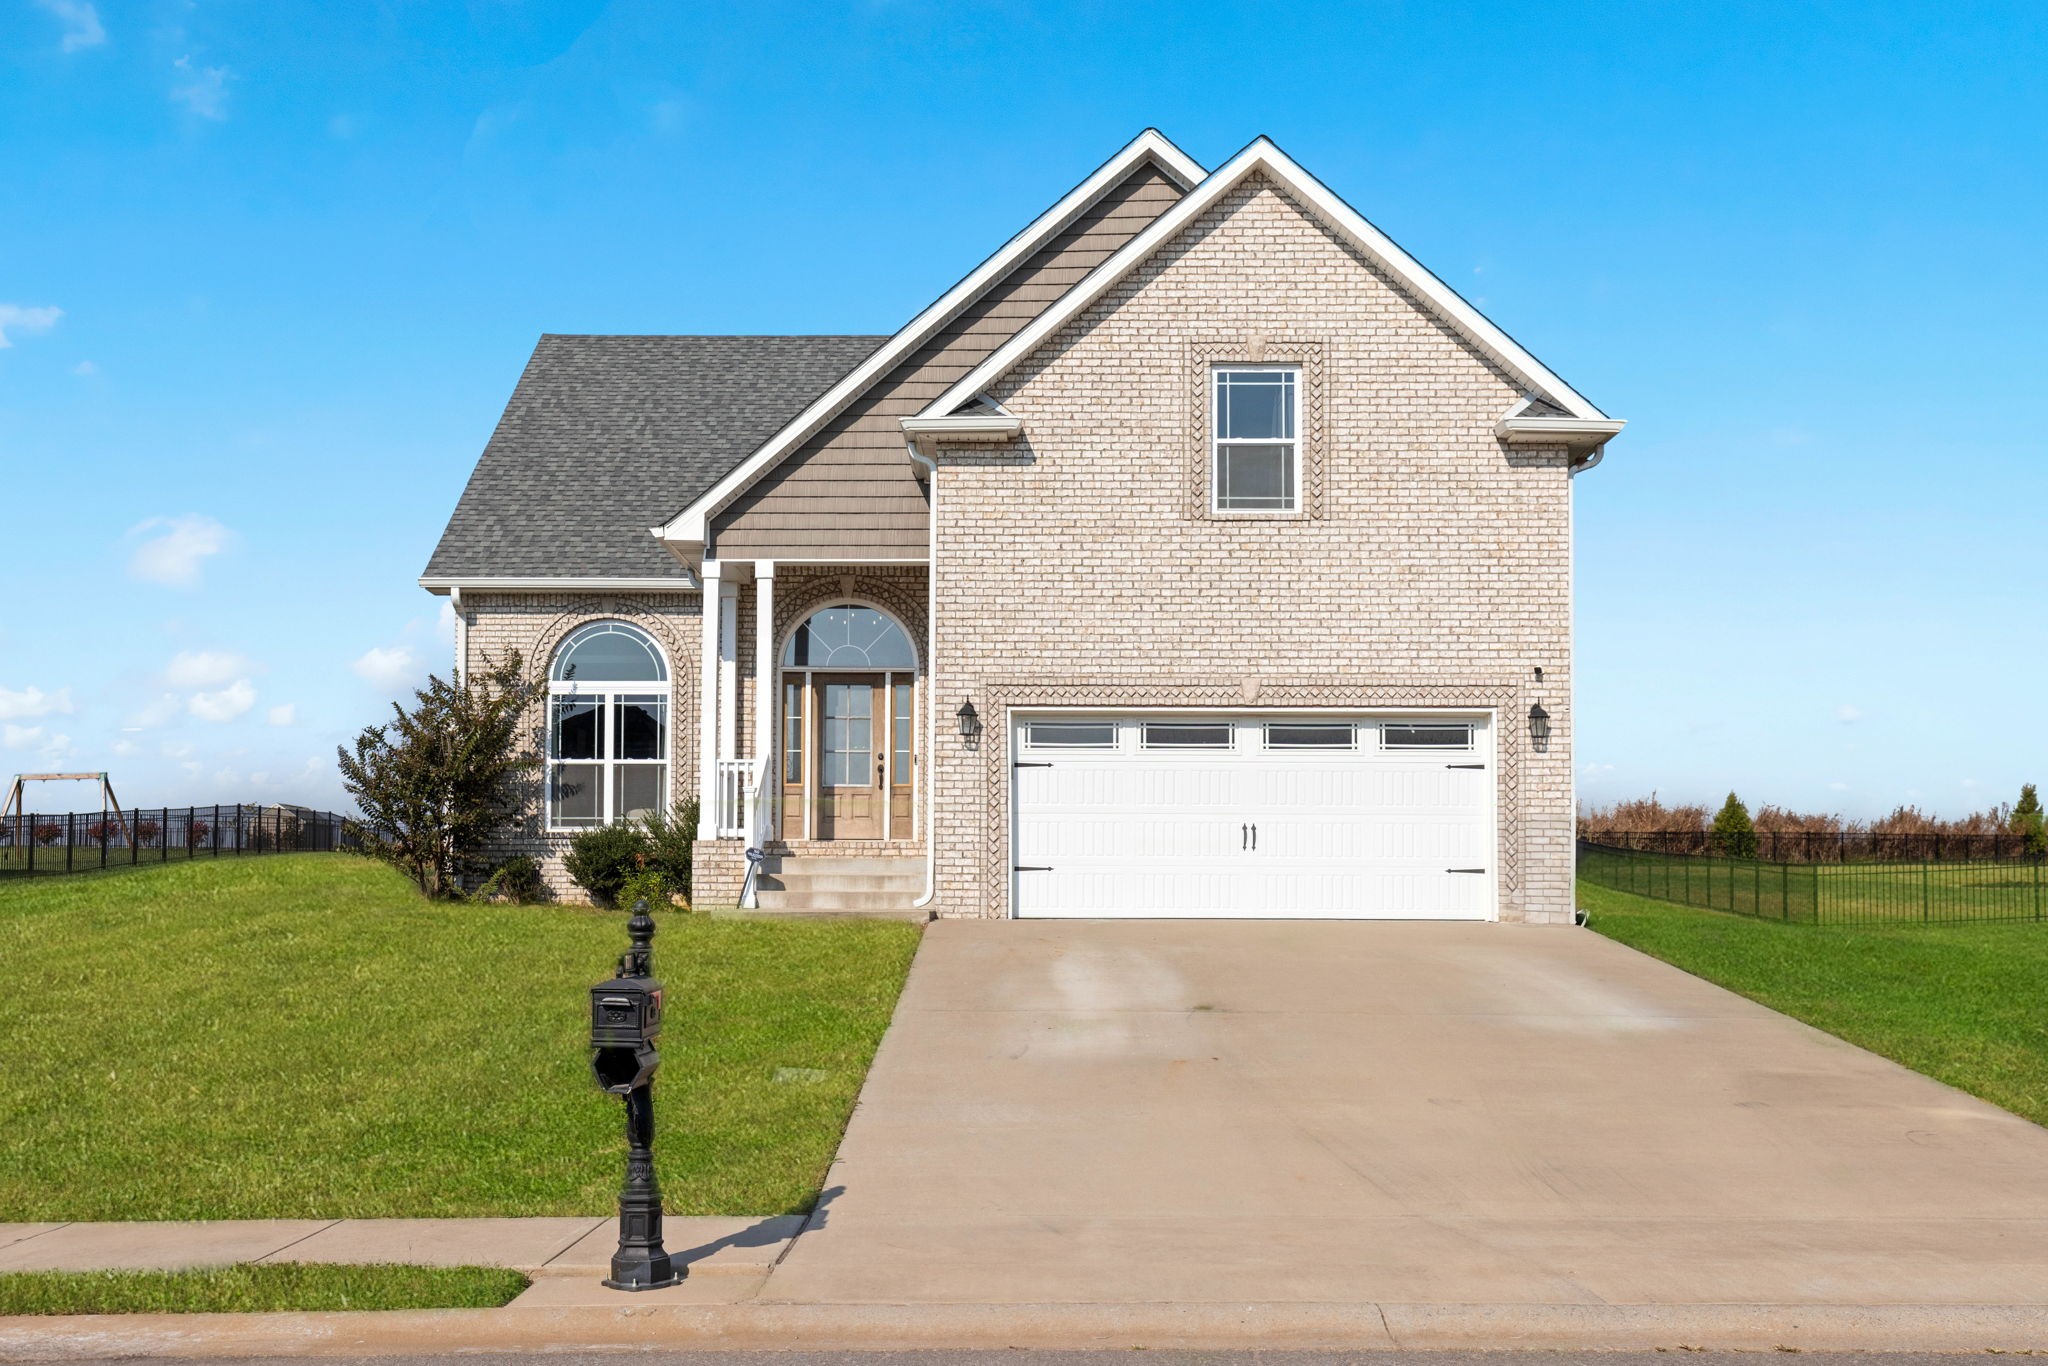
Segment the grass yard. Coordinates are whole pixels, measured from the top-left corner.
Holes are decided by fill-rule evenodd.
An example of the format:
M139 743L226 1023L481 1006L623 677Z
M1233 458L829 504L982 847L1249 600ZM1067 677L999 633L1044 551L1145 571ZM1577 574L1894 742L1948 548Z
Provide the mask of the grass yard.
M0 1316L22 1315L369 1310L497 1307L508 1303L531 1283L520 1272L488 1267L266 1263L174 1271L26 1272L0 1274Z
M1580 882L1578 903L1590 912L1589 927L1600 933L2034 1121L2048 1125L2048 928L2030 923L1842 929L1780 923L1676 905Z
M112 875L0 882L0 1221L382 1216L602 1214L613 1208L623 1160L621 1103L594 1090L586 1060L587 994L626 946L623 914L576 908L426 904L389 868L345 854L300 854L179 864ZM891 1013L920 934L913 924L858 921L778 923L663 915L654 953L668 992L663 1068L657 1088L659 1173L670 1211L765 1215L809 1208Z

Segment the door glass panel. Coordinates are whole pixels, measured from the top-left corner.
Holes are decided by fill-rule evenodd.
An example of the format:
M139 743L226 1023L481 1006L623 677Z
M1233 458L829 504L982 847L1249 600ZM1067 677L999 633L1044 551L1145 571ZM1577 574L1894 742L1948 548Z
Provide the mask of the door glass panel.
M1234 727L1228 723L1166 723L1146 722L1143 727L1143 743L1145 748L1232 748Z
M1470 724L1387 723L1382 728L1382 746L1389 749L1471 749L1473 728Z
M892 734L894 754L893 758L892 781L895 786L908 786L912 779L912 744L913 724L912 685L906 681L893 684Z
M822 782L828 786L872 786L873 755L872 745L873 689L872 684L827 683L822 690Z
M783 752L783 780L786 785L800 786L804 780L803 751L805 685L800 681L789 681L784 683L782 732Z
M663 758L666 700L659 696L640 696L628 695L617 698L614 703L612 732L616 749L615 758L642 760Z

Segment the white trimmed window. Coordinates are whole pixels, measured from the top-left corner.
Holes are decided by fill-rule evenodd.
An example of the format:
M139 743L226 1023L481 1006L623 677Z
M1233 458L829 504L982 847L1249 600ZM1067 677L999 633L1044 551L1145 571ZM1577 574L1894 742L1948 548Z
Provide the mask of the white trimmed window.
M559 646L550 669L547 727L547 817L550 830L586 829L668 809L670 672L658 647L647 634L622 622L602 621L580 627Z
M1211 474L1211 510L1218 513L1294 513L1300 510L1300 367L1289 365L1232 365L1216 366L1212 371Z

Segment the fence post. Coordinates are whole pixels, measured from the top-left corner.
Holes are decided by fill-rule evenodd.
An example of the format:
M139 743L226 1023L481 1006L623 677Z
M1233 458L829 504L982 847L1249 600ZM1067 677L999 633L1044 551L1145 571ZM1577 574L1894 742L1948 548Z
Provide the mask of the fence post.
M210 857L218 858L219 846L219 837L220 811L219 804L214 804L210 831Z
M76 813L67 813L65 828L65 870L68 874L74 870L75 828Z
M39 818L30 815L27 828L27 838L25 842L18 838L16 843L25 847L27 852L26 865L26 873L33 874L35 870L35 857L36 831Z
M168 807L161 809L157 835L160 852L160 862L168 862L168 832L169 828Z
M2032 875L2033 879L2032 896L2033 920L2038 921L2042 918L2041 905L2041 874L2042 856L2037 854L2032 861Z
M1932 862L1923 861L1922 868L1923 875L1922 884L1923 924L1931 919L1931 890L1930 883Z

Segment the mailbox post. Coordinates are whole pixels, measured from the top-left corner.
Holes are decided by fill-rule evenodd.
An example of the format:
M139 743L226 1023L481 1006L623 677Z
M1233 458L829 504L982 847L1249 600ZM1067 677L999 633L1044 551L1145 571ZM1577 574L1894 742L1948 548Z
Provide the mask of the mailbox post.
M620 1196L620 1236L605 1286L622 1290L651 1290L673 1285L684 1279L685 1269L673 1265L663 1243L661 1198L653 1163L653 1078L660 1061L655 1042L662 1029L663 986L652 975L651 943L656 927L644 900L636 902L628 926L631 948L619 961L616 977L591 988L592 1068L602 1090L624 1097L628 1151L625 1177Z

